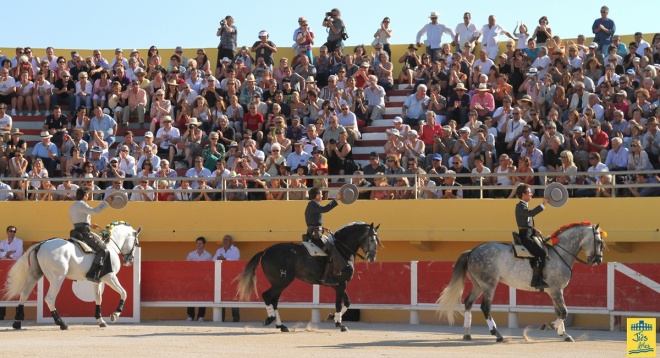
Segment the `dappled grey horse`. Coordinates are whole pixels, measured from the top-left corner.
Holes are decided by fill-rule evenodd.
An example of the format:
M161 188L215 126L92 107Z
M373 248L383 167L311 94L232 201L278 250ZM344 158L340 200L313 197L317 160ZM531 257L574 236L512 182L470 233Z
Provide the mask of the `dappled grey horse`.
M472 290L466 298L464 305L464 340L471 340L470 328L472 319L471 310L475 301L483 294L481 309L486 319L491 334L497 337L497 341L502 342L503 338L497 330L496 324L490 314L491 306L497 284L501 282L516 289L528 291L539 291L531 286L532 270L527 260L518 259L513 256L511 245L493 242L481 245L460 255L455 265L450 283L443 291L437 301L439 314L441 318L446 316L449 323L453 325L455 312L459 311L467 273L472 283ZM598 265L602 263L605 233L596 225L584 222L564 226L551 235L554 245L549 247L547 263L544 270L544 276L549 288L545 289L553 302L558 318L547 327L556 330L558 335L562 336L565 341L573 341L572 337L565 332L564 322L568 313L562 293L572 277L572 267L575 261L591 265ZM577 257L580 251L584 251L587 257L587 262Z

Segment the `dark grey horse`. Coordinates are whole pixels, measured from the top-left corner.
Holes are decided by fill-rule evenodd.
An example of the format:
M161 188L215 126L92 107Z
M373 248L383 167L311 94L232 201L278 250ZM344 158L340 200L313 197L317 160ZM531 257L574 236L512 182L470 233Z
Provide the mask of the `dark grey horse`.
M282 324L278 310L278 303L281 293L297 278L302 281L312 284L318 284L324 271L326 257L312 257L302 245L290 243L280 243L269 247L255 255L249 262L242 273L237 277L239 281L237 294L240 300L246 301L256 289L256 278L255 271L260 262L264 273L271 286L268 290L263 292L262 296L267 308L267 317L263 322L264 327L275 321L277 327L283 332L288 332L288 328ZM353 276L353 261L360 247L370 263L376 260L377 247L380 243L377 232L380 225L376 227L363 223L354 223L341 228L334 234L335 246L340 254L348 263L340 275L334 277L339 284L333 287L336 292L336 312L334 316L335 323L343 332L348 330L341 322L341 318L351 304L346 291L346 286Z
M455 312L460 310L461 299L464 289L466 272L472 282L472 290L464 301L464 340L471 340L470 328L472 316L471 311L474 302L483 294L481 308L492 335L496 336L499 343L503 340L490 313L491 306L496 286L500 282L520 290L531 291L539 291L531 286L532 270L527 260L516 259L513 255L511 245L493 242L481 245L463 253L456 262L450 283L443 291L437 301L439 314L441 318L446 316L449 323L453 325ZM572 266L576 260L585 264L598 265L602 263L604 244L603 237L607 236L597 225L593 226L589 223L578 223L561 228L551 236L559 241L549 248L548 260L544 270L544 277L549 286L546 290L553 302L558 318L548 326L552 329L556 329L558 335L562 336L565 341L573 341L572 337L565 332L564 322L568 313L562 293L572 277ZM584 261L576 257L580 251L584 251L588 259Z

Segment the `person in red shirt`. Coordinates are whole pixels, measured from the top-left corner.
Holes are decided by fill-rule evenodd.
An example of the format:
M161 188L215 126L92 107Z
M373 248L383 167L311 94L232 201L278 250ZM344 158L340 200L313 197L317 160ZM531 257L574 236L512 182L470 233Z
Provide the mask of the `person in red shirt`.
M589 130L585 140L583 149L588 151L590 154L595 152L600 154L600 157L604 159L607 155L609 143L609 138L608 134L602 131L600 122L593 120L590 125L590 130Z
M435 142L440 140L442 136L443 132L443 127L439 124L435 123L436 115L433 111L427 111L425 115L426 119L423 124L420 121L419 132L418 130L419 138L425 143L425 153L427 159L425 165L428 166L431 164L431 155L429 155L433 153L433 147Z
M248 113L244 114L243 125L243 133L247 132L248 128L252 133L252 139L256 139L257 143L261 143L263 138L263 132L264 118L262 114L257 112L257 105L251 101L248 106Z

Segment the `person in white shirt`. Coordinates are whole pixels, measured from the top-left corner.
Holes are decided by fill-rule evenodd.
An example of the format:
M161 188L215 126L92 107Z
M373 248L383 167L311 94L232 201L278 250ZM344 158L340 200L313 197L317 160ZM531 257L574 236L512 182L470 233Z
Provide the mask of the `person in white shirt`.
M12 191L11 193L12 188L7 184L2 182L0 182L0 201L10 201L14 199L14 196Z
M451 29L442 24L438 23L439 13L434 11L429 16L431 22L427 24L417 33L416 40L417 47L421 47L421 37L425 34L428 36L424 42L426 46L426 52L432 59L431 61L439 60L442 47L442 35L445 33L449 35L454 39L455 35Z
M480 34L475 24L470 22L471 18L471 14L469 12L465 12L463 18L464 21L456 26L455 32L455 36L452 45L456 47L458 52L462 52L464 46L467 41L473 43L479 38ZM473 46L473 51L476 46Z
M0 241L0 260L15 260L19 258L23 253L23 241L20 239L15 237L17 229L15 226L9 225L6 230L7 236L3 241Z
M196 244L196 250L189 253L186 259L188 261L211 261L212 257L210 253L203 248L205 248L206 240L204 237L198 237L195 242ZM197 321L203 322L206 311L206 307L198 307ZM187 307L187 313L188 317L187 320L191 321L195 320L195 307Z
M139 185L134 187L130 197L130 201L155 201L155 195L154 188L149 185L149 181L145 178L140 178Z
M497 56L499 52L499 50L497 38L503 34L510 38L510 39L515 40L515 38L502 27L498 24L496 24L496 19L494 15L490 15L488 19L488 24L484 25L481 30L481 35L483 35L482 48L487 51L489 58L494 60Z
M223 260L232 261L239 260L240 256L240 250L233 245L233 237L230 235L225 235L223 238L223 246L217 250L214 256L213 255L213 260ZM240 322L239 310L238 308L232 308L232 314L233 322ZM222 314L222 321L225 321L225 315L223 307Z
M534 61L531 66L532 67L538 69L538 78L544 78L546 73L548 72L549 67L551 63L551 59L548 55L547 57L548 49L544 46L539 47L538 57Z

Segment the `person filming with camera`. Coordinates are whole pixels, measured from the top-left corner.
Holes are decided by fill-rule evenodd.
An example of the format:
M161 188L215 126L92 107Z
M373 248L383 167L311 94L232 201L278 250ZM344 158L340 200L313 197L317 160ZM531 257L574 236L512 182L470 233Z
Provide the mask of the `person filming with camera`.
M327 47L329 53L333 53L337 47L343 50L344 46L343 41L348 38L343 21L341 19L341 13L336 7L329 12L326 12L325 17L323 21L322 26L327 28L328 34L327 42L323 45Z

